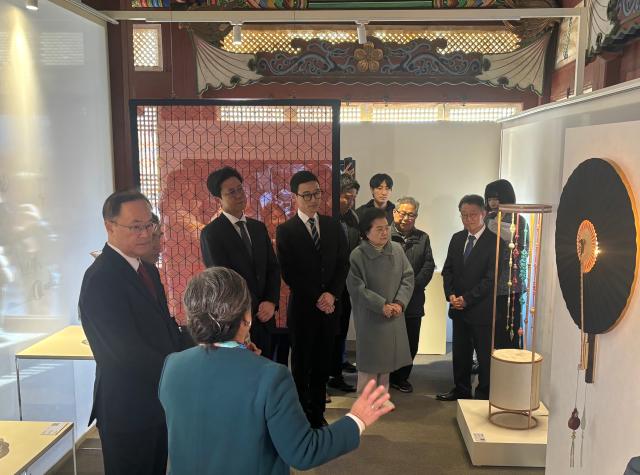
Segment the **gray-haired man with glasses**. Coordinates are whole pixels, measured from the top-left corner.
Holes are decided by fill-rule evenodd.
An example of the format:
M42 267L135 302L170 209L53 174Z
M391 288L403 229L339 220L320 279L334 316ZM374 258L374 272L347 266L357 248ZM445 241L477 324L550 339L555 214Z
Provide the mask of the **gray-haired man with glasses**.
M82 324L96 361L96 375L93 406L89 422L96 420L101 440L106 475L128 473L165 475L166 471L167 453L167 432L164 413L158 398L159 380L165 357L169 354L184 349L179 328L169 312L165 294L158 271L154 266L141 260L151 251L153 232L156 226L152 219L151 206L146 197L137 191L115 192L108 197L103 206L103 217L108 238L102 252L84 274L79 300L79 311L82 316Z
M414 272L414 288L412 296L405 310L405 320L409 342L410 353L413 360L417 354L421 324L421 320L424 315L425 289L431 280L435 269L435 264L430 243L430 239L427 233L416 228L415 223L418 216L419 204L413 197L403 197L398 200L393 211L394 222L391 229L392 233L391 239L401 244ZM413 388L408 379L411 373L413 365L408 365L393 372L390 376L390 387L405 393L413 392Z

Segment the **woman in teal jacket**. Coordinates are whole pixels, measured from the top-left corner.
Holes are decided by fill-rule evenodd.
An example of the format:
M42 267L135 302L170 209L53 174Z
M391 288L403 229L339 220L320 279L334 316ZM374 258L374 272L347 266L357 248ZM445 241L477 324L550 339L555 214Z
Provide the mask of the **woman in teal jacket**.
M347 415L327 427L312 429L300 406L294 382L287 368L257 355L246 343L251 323L251 299L245 282L235 271L213 266L191 279L183 300L188 316L188 326L197 346L188 350L167 356L160 383L159 396L165 411L168 427L170 468L173 475L238 474L290 474L289 466L305 471L358 448L361 432L390 410L384 403L390 398L382 386L376 388L372 380Z

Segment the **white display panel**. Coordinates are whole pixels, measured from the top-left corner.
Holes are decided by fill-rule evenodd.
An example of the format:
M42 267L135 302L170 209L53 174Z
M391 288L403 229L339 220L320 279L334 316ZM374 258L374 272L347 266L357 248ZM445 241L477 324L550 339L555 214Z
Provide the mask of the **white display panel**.
M594 474L622 474L631 454L640 455L637 387L638 346L627 342L637 339L637 311L631 309L624 322L600 342L610 347L606 357L599 352L596 383L590 388L587 424L589 429L585 436L583 467L569 468L570 434L566 424L575 399L575 381L579 339L576 327L569 316L560 291L555 264L555 212L550 220L552 225L546 228L541 266L539 310L540 350L544 357L541 390L541 398L550 409L552 416L549 422L549 448L547 454L547 473L552 475L569 473ZM640 79L624 84L628 89L577 103L569 103L560 107L504 122L500 175L512 181L517 192L522 189L523 200L551 204L556 210L564 181L577 162L594 157L617 159L628 175L638 170L638 132L640 125ZM578 407L582 412L583 385ZM609 365L601 379L604 366Z
M376 173L387 173L394 179L394 186L391 198L393 202L402 196L411 195L421 203L416 226L429 234L436 264L440 269L446 257L447 249L452 234L462 229L457 206L463 195L473 193L483 195L485 185L498 178L500 146L500 126L495 123L464 123L444 122L417 124L378 124L365 122L357 124L342 124L341 129L341 156L353 156L356 163L356 175L361 187L357 200L358 207L370 200L369 178Z
M0 419L16 419L18 414L14 354L48 334L77 321L77 302L82 275L92 260L88 253L103 246L105 236L100 214L102 202L113 189L106 28L42 0L37 11L26 10L24 0L3 0L0 5L0 171ZM93 371L90 364L76 366L72 363L44 361L27 364L21 372L25 419L56 418L79 422L81 429L86 425L93 383Z
M631 458L640 455L640 409L638 367L640 360L640 346L637 341L640 330L640 289L636 285L624 317L611 331L597 336L597 356L595 365L595 384L585 385L584 373L580 373L577 404L582 421L586 428L583 441L581 430L577 431L576 454L583 454L581 467L578 455L573 473L582 474L614 475L622 473ZM567 420L576 402L576 370L579 360L579 331L569 314L559 289L556 294L553 328L553 343L552 354L561 356L553 359L551 370L551 403L553 407L549 423L549 446L547 458L548 474L564 474L569 470L568 456L571 444ZM610 159L622 169L634 194L637 208L640 194L640 121L566 129L565 137L563 185L578 164L593 157ZM615 252L615 248L602 251ZM584 400L585 396L587 401L585 412Z

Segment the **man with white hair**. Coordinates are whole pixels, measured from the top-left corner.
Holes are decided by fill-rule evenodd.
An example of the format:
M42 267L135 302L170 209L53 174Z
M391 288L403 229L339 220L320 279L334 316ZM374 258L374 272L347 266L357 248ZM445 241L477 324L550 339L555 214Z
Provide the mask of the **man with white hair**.
M435 269L435 264L430 243L430 239L427 233L416 228L415 223L418 216L419 202L411 197L404 197L399 199L393 212L393 221L391 239L401 244L414 272L414 288L412 296L405 310L405 318L411 358L415 358L418 349L421 320L424 315L425 289L431 280ZM408 380L413 366L412 364L394 371L390 376L390 387L405 393L411 393L414 389Z

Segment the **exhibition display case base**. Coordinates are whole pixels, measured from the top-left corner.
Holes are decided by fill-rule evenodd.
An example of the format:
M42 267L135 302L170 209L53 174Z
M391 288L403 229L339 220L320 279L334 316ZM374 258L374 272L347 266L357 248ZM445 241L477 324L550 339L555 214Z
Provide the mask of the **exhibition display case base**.
M482 400L457 400L457 421L473 466L506 466L529 467L544 467L546 454L548 421L548 410L541 402L540 408L532 413L539 423L536 427L528 430L517 430L502 428L491 423L488 418L488 401Z

